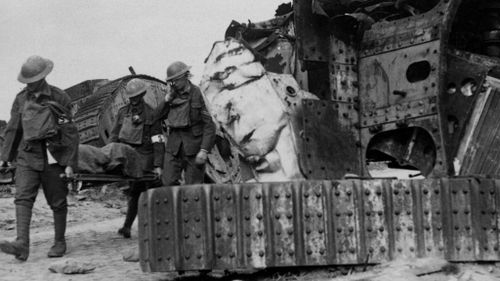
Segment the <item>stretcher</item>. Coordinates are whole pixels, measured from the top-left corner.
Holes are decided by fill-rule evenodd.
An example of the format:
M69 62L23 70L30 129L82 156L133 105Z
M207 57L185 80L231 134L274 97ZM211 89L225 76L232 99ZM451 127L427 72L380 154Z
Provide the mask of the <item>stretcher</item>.
M72 177L67 177L66 174L60 174L60 178L73 182L83 181L88 182L117 182L130 181L143 182L154 181L159 179L157 175L151 172L149 173L144 173L143 177L137 178L116 174L106 174L84 173L74 173ZM14 175L16 169L13 165L8 167L0 167L0 184L12 183Z
M151 182L159 180L159 178L156 174L152 173L144 173L143 177L135 178L117 174L103 174L81 173L74 173L70 178L65 174L60 174L61 178L67 181L70 186L70 189L77 192L81 190L84 182L90 183L95 182L101 182L99 183L108 182L108 183L115 182L132 182L130 181L139 182Z
M61 174L60 177L67 180L74 181L86 181L91 182L95 181L102 182L109 182L132 181L141 182L146 181L153 181L158 180L158 176L153 173L145 173L143 177L139 178L134 178L126 176L114 174L101 174L79 173L74 173L72 177L67 177L66 174Z

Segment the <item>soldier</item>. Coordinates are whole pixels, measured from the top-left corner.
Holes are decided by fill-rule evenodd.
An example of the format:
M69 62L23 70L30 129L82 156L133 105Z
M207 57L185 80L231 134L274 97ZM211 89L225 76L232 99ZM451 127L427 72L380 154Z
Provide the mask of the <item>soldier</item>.
M11 116L5 131L5 137L0 164L3 167L16 159L16 191L15 195L17 234L16 240L12 242L0 241L0 249L5 253L13 255L19 260L23 261L27 260L29 253L29 230L32 213L32 208L41 184L46 199L53 212L55 235L55 242L48 253L48 257L62 257L66 251L65 235L67 212L67 199L68 189L60 174L64 173L70 178L73 174L73 169L77 168L78 145L79 141L77 128L71 120L70 105L70 97L62 90L48 84L44 78L53 70L53 61L37 56L32 56L24 63L18 76L18 81L27 85L15 98L11 111Z
M215 142L215 125L206 108L200 89L189 81L190 76L189 67L183 62L178 61L171 64L167 69L167 76L166 80L169 84L171 89L167 94L165 98L165 107L163 111L163 117L166 121L169 132L166 147L166 154L165 158L163 183L168 186L173 185L179 185L182 171L184 171L185 184L191 184L202 183L208 154Z
M147 86L145 82L139 79L131 79L126 86L126 94L129 99L130 103L119 110L115 123L111 132L110 140L113 142L119 142L127 144L133 147L139 154L142 160L142 166L144 171L152 171L161 178L165 147L164 145L161 122L154 114L153 109L144 102L143 98L147 91ZM127 213L123 227L117 232L126 238L131 238L130 230L138 210L138 202L140 194L150 188L158 186L156 182L130 182L129 196Z

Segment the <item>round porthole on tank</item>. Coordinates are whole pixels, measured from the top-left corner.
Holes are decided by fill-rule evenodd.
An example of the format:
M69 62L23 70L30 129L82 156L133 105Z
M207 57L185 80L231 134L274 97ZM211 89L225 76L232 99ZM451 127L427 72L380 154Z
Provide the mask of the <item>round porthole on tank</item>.
M286 92L288 96L293 97L295 97L297 94L296 90L292 87L291 86L287 86L286 88Z
M406 76L407 80L411 83L422 81L428 78L430 74L431 70L431 66L429 62L427 61L419 61L413 63L409 65L406 72Z

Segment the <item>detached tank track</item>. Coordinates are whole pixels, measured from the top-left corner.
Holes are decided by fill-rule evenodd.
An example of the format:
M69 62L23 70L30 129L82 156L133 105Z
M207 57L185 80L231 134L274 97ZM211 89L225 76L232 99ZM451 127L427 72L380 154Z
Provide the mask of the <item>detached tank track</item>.
M399 258L412 258L432 256L456 262L499 261L500 257L498 224L500 200L500 180L477 177L449 178L413 180L393 180L389 179L314 181L264 183L198 185L166 187L149 190L141 196L139 208L139 241L141 266L144 271L226 271L231 272L289 267L376 264Z

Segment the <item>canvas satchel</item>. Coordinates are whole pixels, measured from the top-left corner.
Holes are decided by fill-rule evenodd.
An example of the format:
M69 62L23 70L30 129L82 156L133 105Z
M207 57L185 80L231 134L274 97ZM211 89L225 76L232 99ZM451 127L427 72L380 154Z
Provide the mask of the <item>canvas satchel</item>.
M132 119L132 116L125 116L123 122L121 130L120 130L118 138L121 142L134 145L140 145L142 144L142 140L144 127L144 122L140 122L139 124L135 124Z
M57 136L53 137L48 140L51 144L57 147L70 147L79 142L78 129L76 125L72 121L71 113L65 108L60 104L54 101L46 101L45 103L51 110L56 120L56 125L58 132Z
M47 104L40 104L30 100L25 102L22 114L23 137L25 141L31 141L45 139L52 137L56 135L58 131L57 122L56 118L52 111L51 107Z

